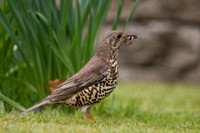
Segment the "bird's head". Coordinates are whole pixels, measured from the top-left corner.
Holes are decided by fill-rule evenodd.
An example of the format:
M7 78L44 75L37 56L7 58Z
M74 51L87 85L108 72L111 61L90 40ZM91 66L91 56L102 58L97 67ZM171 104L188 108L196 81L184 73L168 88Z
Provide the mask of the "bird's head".
M128 46L129 45L133 43L133 40L137 38L137 36L135 35L129 35L121 31L117 30L116 31L112 31L102 40L98 46L96 53L96 55L102 58L108 58L105 56L110 56L108 55L109 51L118 50L122 44L124 44Z
M121 31L115 30L117 31L113 31L108 34L105 38L107 44L111 46L113 49L117 49L123 44L125 44L127 46L133 43L133 40L137 38L137 36L135 35L129 35Z

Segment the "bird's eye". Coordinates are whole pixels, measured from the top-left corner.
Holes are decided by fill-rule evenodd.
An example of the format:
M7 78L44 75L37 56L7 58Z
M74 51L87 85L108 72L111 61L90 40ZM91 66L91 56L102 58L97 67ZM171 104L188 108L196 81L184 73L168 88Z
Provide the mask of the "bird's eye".
M121 34L119 34L116 36L118 40L119 39L121 38Z

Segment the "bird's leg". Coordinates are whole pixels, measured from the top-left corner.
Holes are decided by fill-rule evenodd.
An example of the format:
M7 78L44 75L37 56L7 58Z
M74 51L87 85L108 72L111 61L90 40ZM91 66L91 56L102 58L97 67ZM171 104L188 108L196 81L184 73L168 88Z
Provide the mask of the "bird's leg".
M92 115L92 114L88 112L88 113L94 122L95 124L96 122L96 121Z
M83 111L83 115L87 123L87 125L89 125L87 117L85 113Z
M96 122L96 121L92 115L91 112L91 108L90 106L87 110L87 112L90 116L94 122L95 124Z

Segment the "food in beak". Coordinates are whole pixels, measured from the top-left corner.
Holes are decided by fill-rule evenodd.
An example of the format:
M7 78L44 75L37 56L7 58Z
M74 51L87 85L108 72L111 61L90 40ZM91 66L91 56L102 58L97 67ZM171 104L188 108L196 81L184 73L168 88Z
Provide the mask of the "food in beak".
M135 35L128 35L125 39L125 45L127 45L127 46L133 43L133 40L137 38L137 36Z

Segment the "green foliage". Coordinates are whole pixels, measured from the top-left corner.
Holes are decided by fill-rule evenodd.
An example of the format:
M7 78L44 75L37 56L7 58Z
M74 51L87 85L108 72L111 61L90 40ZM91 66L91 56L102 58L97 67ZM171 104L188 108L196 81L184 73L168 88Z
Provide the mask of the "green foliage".
M120 83L114 92L116 101L114 105L114 112L110 115L110 105L112 97L106 99L101 103L96 105L92 109L92 113L97 121L95 125L88 115L88 119L90 124L91 125L87 126L85 121L80 110L78 109L72 114L65 110L51 109L48 107L41 112L34 113L33 111L23 115L13 120L10 119L19 112L14 111L10 113L0 114L0 126L1 132L18 132L16 133L25 132L120 132L118 133L127 132L134 132L145 133L149 132L156 133L170 133L184 132L191 133L195 133L200 132L200 126L199 128L200 120L199 121L200 115L199 108L200 110L200 105L199 92L200 94L199 86L179 84L153 83L127 83Z
M13 106L14 106L20 110L23 111L21 110L25 110L25 108L17 103L13 101L5 96L0 92L0 98L4 100L6 102Z
M0 99L19 109L23 108L17 103L19 103L27 107L31 105L35 102L49 94L49 81L57 78L65 80L66 79L78 71L93 55L96 44L95 40L103 24L110 6L111 0L80 0L62 0L58 3L54 0L14 0L16 1L8 0L0 0L0 58L1 61L0 66L0 94L1 92ZM118 11L114 26L116 29L118 23L121 11ZM118 10L122 10L123 2L119 2ZM9 102L7 101L12 99L15 101ZM0 101L2 108L4 103ZM10 109L7 105L6 108Z
M127 25L130 21L132 17L132 16L135 11L141 0L136 0L136 1L129 15L129 16L126 21L124 25L123 29L125 29Z
M121 12L123 7L124 1L125 0L118 0L118 7L117 14L112 27L112 30L116 30L117 29L117 25L119 21Z

